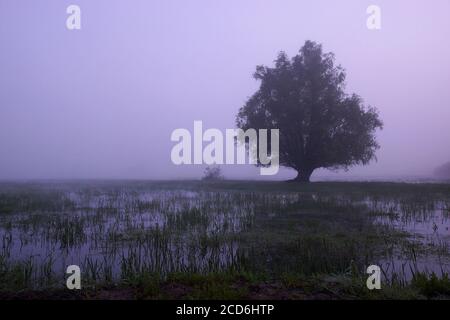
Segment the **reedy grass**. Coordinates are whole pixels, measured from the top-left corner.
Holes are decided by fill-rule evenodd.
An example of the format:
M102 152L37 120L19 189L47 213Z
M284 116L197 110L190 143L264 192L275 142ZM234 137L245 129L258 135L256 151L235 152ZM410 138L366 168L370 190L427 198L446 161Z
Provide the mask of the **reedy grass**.
M253 275L264 275L265 279L280 281L288 287L295 285L295 279L315 279L338 275L345 280L337 283L348 289L340 293L348 296L363 295L365 270L368 265L380 263L384 269L384 283L393 290L404 290L408 295L422 292L411 285L415 276L423 273L431 277L432 272L421 270L417 261L428 255L440 259L442 277L448 272L449 242L443 238L433 239L427 242L395 227L392 222L384 225L375 222L377 217L387 217L391 222L428 221L437 211L446 219L450 201L450 185L428 184L419 185L388 183L314 183L307 186L274 182L245 182L225 181L220 183L188 182L82 182L58 184L17 184L0 186L0 228L3 232L1 241L0 268L2 290L58 287L65 284L61 257L68 263L81 265L83 280L89 287L118 284L150 283L146 295L157 295L160 285L183 275L197 280L212 274ZM245 288L236 295L218 282L205 287L195 285L190 297L244 297L249 291ZM400 255L407 261L394 269L396 255ZM387 268L382 264L392 260ZM339 293L339 288L328 288Z

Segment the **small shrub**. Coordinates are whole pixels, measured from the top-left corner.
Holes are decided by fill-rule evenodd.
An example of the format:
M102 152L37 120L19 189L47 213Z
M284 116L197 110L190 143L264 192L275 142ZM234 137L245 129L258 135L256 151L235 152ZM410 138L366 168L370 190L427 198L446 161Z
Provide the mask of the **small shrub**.
M217 181L224 180L224 176L222 174L221 170L219 166L209 166L208 168L207 166L204 172L204 175L202 179L204 181Z

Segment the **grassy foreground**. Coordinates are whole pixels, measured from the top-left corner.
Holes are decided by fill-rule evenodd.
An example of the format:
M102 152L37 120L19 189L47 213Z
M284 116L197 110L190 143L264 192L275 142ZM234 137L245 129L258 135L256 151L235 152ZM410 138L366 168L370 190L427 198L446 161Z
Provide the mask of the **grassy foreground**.
M0 299L31 299L35 298L62 299L345 299L385 299L450 298L450 236L448 230L450 214L450 184L427 184L330 182L303 184L276 182L225 181L208 183L197 181L152 182L137 181L73 181L59 182L0 183ZM65 268L71 264L80 265L83 290L71 291L65 288ZM366 267L373 264L380 265L382 272L382 290L368 290L366 286Z

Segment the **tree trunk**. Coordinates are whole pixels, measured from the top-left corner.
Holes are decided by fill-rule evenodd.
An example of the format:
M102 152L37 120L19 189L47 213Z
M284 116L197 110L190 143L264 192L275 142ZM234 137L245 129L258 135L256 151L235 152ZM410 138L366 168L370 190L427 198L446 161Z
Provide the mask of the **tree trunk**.
M302 170L298 171L296 178L295 178L289 181L296 182L310 183L310 178L314 170L308 169L306 170Z

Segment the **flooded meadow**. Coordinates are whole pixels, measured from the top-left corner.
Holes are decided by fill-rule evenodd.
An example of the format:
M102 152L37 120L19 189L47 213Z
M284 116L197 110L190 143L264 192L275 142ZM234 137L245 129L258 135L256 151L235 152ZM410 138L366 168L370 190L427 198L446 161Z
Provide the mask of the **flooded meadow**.
M207 183L198 181L156 182L130 181L81 181L59 182L0 183L0 291L35 290L52 290L65 288L66 266L79 265L84 289L105 286L133 286L144 278L156 279L160 283L176 275L191 277L219 274L241 275L259 282L278 281L295 287L289 279L331 279L336 287L342 278L365 285L366 269L369 265L379 265L382 270L382 284L398 290L409 287L420 277L427 279L446 279L450 270L450 184L428 184L332 182L315 183L307 185L276 182L238 182L228 181Z

